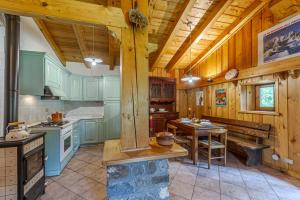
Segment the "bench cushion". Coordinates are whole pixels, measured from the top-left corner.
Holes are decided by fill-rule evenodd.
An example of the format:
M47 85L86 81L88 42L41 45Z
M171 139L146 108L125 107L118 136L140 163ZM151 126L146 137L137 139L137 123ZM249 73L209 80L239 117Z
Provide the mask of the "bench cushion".
M256 143L246 139L240 137L234 136L229 135L227 138L227 140L233 142L242 147L248 148L253 150L264 149L269 147L268 145L262 144L256 144Z

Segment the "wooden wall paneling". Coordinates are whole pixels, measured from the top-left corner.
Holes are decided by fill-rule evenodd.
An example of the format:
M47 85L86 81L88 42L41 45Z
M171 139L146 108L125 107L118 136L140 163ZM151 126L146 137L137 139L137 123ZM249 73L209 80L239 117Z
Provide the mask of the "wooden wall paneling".
M252 26L252 32L251 30L252 36L252 67L256 67L258 64L258 33L260 33L262 29L262 15L260 11L258 14L254 16L255 17L251 20Z
M300 138L300 105L300 92L299 94L300 88L300 78L294 79L290 77L288 79L288 127L289 137L288 135L289 141L289 158L294 161L293 165L289 165L289 169L293 172L298 172L299 175L300 173L300 144L299 146Z
M289 141L288 132L288 80L277 80L279 81L278 88L278 95L280 95L280 98L278 98L278 111L280 115L275 117L275 122L274 120L277 137L277 138L275 146L275 151L279 154L281 159L287 158L289 157L288 152ZM288 164L281 162L279 167L283 170L287 170L288 168Z
M250 21L241 29L242 33L243 43L243 51L244 49L243 56L243 61L244 59L243 66L244 64L243 68L248 68L252 67L252 30L251 21Z
M207 108L208 106L207 112L206 114L210 116L212 113L212 104L215 102L212 102L212 97L213 93L212 90L212 86L208 86L207 89L207 94L205 98L207 103Z
M222 48L219 48L216 52L216 73L217 75L222 73Z
M222 46L221 48L222 48L222 72L226 72L228 71L229 59L228 61L229 55L228 56L229 50L229 45L227 40Z
M228 118L229 114L229 100L228 98L230 94L228 93L230 93L229 89L229 85L228 83L224 83L223 86L224 89L226 89L227 97L226 107L225 105L222 109L222 113L221 117L226 118Z
M236 117L236 86L231 82L232 83L228 83L228 118L231 119L235 119Z
M228 46L229 44L228 51L228 67L229 69L236 68L236 43L235 36L234 36L228 40Z
M236 64L235 62L236 66L234 66L238 69L243 69L244 67L244 55L245 55L244 53L245 51L243 39L243 34L241 30L237 32L235 36L235 56Z
M216 98L216 87L218 87L218 85L212 85L211 88L211 115L213 116L217 116L217 111L216 100L215 96Z
M241 96L241 86L239 83L236 88L237 88L236 93L236 119L241 120L245 119L242 117L244 117L242 113L240 113L241 107L241 100L240 102Z

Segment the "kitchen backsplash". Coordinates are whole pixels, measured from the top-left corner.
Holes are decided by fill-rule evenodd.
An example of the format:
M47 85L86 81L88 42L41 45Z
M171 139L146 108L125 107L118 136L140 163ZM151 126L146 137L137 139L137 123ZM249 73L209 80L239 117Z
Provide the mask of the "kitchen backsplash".
M52 113L57 111L59 112L63 112L64 110L64 105L63 101L55 100L41 100L39 96L20 95L19 98L19 121L24 121L28 124L47 120L47 117Z
M104 113L104 107L80 107L78 108L68 112L67 113L66 117L68 118L68 117L72 118L73 117L103 117Z
M103 115L104 110L102 101L98 102L87 102L81 101L75 102L71 102L56 100L41 100L39 96L20 95L19 100L19 121L25 121L28 125L36 122L45 121L50 114L54 112L62 112L68 115L66 117L70 117L86 116L84 117L93 116L98 116Z

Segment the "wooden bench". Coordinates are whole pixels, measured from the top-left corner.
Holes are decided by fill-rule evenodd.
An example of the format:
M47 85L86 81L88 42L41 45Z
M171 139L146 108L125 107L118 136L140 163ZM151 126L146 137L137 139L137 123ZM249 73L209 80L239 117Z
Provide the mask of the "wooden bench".
M206 116L202 116L203 119L207 119L212 122L220 124L225 125L228 132L228 150L232 152L241 156L246 157L246 163L248 166L262 164L262 150L271 146L263 144L263 140L269 137L271 129L271 125L262 123L250 122L239 120L229 119L214 117Z

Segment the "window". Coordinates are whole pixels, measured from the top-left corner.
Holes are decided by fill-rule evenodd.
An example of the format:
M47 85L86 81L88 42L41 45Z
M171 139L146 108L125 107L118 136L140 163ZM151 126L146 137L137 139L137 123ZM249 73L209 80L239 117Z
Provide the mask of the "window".
M266 84L264 85L257 85L255 86L256 96L256 104L255 108L256 110L267 111L275 111L275 99L274 84Z

